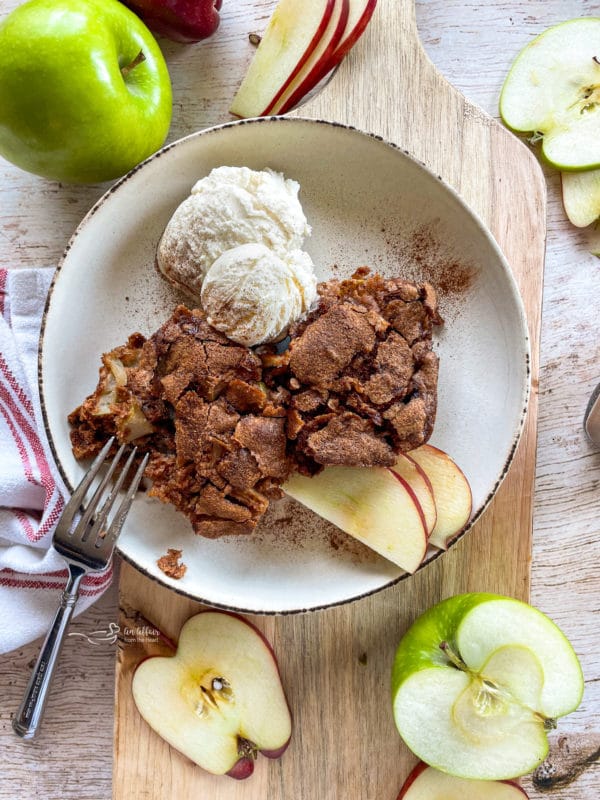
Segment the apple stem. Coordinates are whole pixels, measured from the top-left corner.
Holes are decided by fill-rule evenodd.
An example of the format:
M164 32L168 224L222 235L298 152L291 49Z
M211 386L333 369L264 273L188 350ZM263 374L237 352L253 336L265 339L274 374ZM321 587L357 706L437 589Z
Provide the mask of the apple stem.
M126 78L128 74L140 64L146 60L146 56L144 54L142 49L136 56L128 65L123 66L121 69L122 78Z
M453 666L462 671L469 672L469 669L459 656L456 654L447 641L442 641L439 645L439 647L445 654Z

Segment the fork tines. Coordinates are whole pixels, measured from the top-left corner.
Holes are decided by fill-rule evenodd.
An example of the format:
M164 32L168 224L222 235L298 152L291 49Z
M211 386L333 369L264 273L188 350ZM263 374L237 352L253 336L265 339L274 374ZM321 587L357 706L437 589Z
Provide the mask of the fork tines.
M94 480L98 475L108 453L115 441L115 437L111 437L102 448L67 503L57 526L54 537L58 541L68 538L76 538L83 542L95 543L96 548L111 549L119 534L139 485L149 457L148 453L142 459L110 524L107 529L108 517L129 474L137 454L137 447L132 449L108 495L103 499L109 483L122 460L126 448L125 444L120 446L95 490L89 502L84 508L84 499ZM71 528L75 515L81 510L83 514L71 532Z

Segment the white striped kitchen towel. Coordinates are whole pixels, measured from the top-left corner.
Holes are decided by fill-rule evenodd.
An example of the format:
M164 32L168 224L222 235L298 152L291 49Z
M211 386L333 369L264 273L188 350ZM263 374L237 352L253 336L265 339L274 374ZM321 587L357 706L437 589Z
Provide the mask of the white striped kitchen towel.
M66 580L64 562L50 547L53 530L64 505L66 490L53 461L44 430L38 391L37 356L41 320L53 269L0 270L0 653L11 651L45 633L50 624ZM104 573L88 576L83 583L76 613L80 613L97 599L111 582L112 569Z

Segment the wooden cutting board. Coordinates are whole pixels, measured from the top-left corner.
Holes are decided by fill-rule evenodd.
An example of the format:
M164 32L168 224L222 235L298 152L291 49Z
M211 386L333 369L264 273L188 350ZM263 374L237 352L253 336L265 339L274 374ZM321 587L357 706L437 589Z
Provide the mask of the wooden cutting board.
M298 111L299 115L338 121L378 134L402 146L450 183L485 221L510 262L525 303L531 336L533 389L524 434L509 474L483 518L451 551L408 580L374 596L340 608L297 616L252 618L274 645L294 718L294 734L288 751L280 761L258 760L253 778L243 782L209 776L163 742L140 718L131 699L130 685L133 668L145 654L162 651L148 636L127 636L127 630L150 622L175 639L184 620L201 608L123 565L120 584L121 624L126 639L118 650L113 788L115 800L181 798L187 800L393 800L415 760L398 737L392 718L389 683L395 647L405 629L418 614L442 598L465 591L488 590L528 599L536 438L538 359L545 230L545 187L540 167L525 146L478 108L469 103L439 75L421 47L416 28L413 0L380 0L370 28L323 92Z

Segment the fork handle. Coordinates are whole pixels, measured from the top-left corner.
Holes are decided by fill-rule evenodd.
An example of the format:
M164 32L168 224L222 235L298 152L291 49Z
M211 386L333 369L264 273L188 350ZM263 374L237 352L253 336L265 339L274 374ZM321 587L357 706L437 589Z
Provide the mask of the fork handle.
M34 738L41 723L52 679L67 629L79 595L79 586L85 572L75 565L69 564L69 577L53 622L42 646L22 701L14 717L12 724L15 733L23 739L29 740Z

